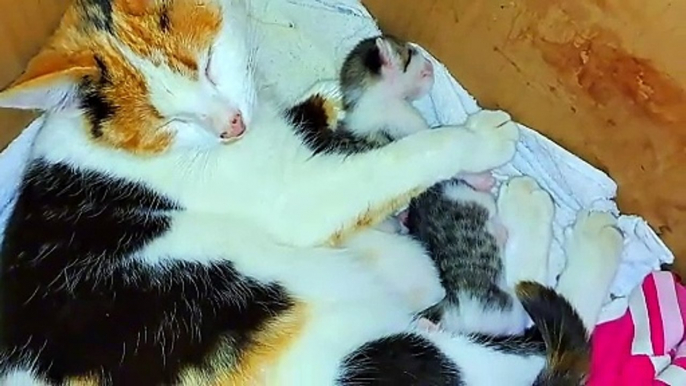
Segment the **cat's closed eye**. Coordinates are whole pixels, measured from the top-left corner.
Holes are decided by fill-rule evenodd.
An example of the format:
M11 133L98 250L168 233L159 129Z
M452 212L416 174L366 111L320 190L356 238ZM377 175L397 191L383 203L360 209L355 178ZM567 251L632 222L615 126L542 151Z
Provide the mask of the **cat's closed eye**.
M218 82L216 76L214 76L212 69L212 65L213 51L211 47L207 55L207 59L204 70L204 74L208 81L214 86L218 86Z

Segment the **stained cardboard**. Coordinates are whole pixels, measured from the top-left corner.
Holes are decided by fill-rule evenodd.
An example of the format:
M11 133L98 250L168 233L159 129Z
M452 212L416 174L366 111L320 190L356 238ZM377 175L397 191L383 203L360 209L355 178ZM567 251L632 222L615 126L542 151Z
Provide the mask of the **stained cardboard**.
M642 215L677 255L677 272L686 273L686 119L686 25L682 22L686 11L686 1L652 0L517 0L501 1L441 0L363 0L384 30L418 42L440 59L484 107L507 109L516 120L534 128L608 174L620 184L618 202L622 212Z
M0 89L4 88L21 73L30 58L36 54L47 38L57 26L60 19L70 0L0 0L0 54ZM35 113L0 109L0 150L4 148L11 140L15 138L31 119L35 117Z

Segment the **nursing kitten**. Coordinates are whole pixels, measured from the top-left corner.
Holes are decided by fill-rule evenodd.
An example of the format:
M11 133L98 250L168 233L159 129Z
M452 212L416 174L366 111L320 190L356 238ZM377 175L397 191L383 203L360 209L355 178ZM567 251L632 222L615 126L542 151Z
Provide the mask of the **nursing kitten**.
M526 385L547 374L583 374L586 353L568 345L513 345L497 337L477 337L424 332L412 327L410 314L364 267L355 251L328 247L379 221L431 185L462 172L479 172L497 167L512 158L518 130L505 113L483 112L472 116L465 125L422 131L376 149L344 153L325 148L315 151L277 105L259 93L254 74L248 2L233 0L74 0L51 39L30 63L20 78L0 93L0 106L45 111L0 251L0 323L0 384L29 379L36 384L179 385L304 385L415 384ZM591 331L602 300L593 294L604 292L616 270L621 240L611 217L598 215L578 223L569 264L560 282L584 281L584 288L567 284L552 292L537 284L520 284L520 294L552 342L568 342L580 332L550 310L554 307L577 310L585 331ZM239 140L226 147L221 137L238 113L244 129Z
M507 229L499 220L495 198L490 193L478 191L464 181L453 179L436 185L410 202L406 223L409 234L427 249L438 270L446 295L442 301L420 314L449 331L468 333L479 332L495 334L515 334L524 330L528 317L514 296L514 288L507 285L505 275L505 244L507 240ZM547 210L543 219L547 225L552 221L552 201L546 200ZM530 240L531 244L546 242L551 235L542 234L540 239ZM543 261L529 261L528 264L547 264L547 259ZM545 281L545 275L541 275L538 280Z

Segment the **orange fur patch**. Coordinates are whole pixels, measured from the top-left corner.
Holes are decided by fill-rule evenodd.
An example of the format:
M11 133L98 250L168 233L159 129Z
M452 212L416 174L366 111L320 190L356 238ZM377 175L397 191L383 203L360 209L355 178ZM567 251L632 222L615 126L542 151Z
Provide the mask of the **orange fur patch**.
M298 304L286 313L277 317L266 325L263 329L254 334L250 347L236 358L230 357L227 345L220 344L213 358L209 360L209 364L212 369L212 374L196 369L189 369L182 376L181 385L188 386L202 385L225 386L245 386L266 385L267 381L264 377L264 373L289 349L292 344L300 335L305 328L308 317L307 307L303 304Z
M160 153L167 149L173 140L171 134L162 130L163 118L151 104L146 83L142 75L132 66L111 50L99 52L107 67L108 76L115 86L102 88L100 92L105 99L115 105L118 110L111 119L103 124L102 131L102 137L98 140L109 146L126 150L133 153L146 154L155 154Z
M75 53L72 55L68 55L52 50L45 50L31 60L22 75L13 82L9 87L10 88L40 87L55 80L55 77L65 76L72 80L76 80L80 77L88 75L92 76L96 74L97 70L96 64L92 55L82 52Z
M148 59L157 64L164 63L172 69L191 76L197 76L199 65L195 58L199 55L208 52L213 37L217 35L222 21L220 10L212 1L179 1L171 2L156 0L121 0L115 2L114 13L115 29L120 40L140 56Z
M323 97L322 106L324 110L327 117L327 126L334 131L337 127L339 115L343 108L341 100L331 98Z
M69 379L64 382L63 386L96 386L100 385L99 377L95 376L84 376L82 377L77 377Z
M362 230L376 225L382 222L387 218L401 208L409 204L411 200L423 192L425 188L415 188L401 196L395 198L375 207L370 208L356 219L355 221L345 226L334 234L326 243L326 245L334 247L340 246L347 238Z
M114 115L102 123L98 143L130 152L145 155L161 153L170 147L173 135L163 130L164 120L151 104L144 77L111 46L112 38L127 46L136 54L158 65L165 64L170 68L192 79L197 79L199 66L196 58L209 52L211 41L220 29L222 21L220 10L214 1L206 0L170 1L162 0L114 0L111 15L106 15L104 10L95 3L75 1L67 10L58 28L42 51L33 59L24 73L4 94L7 98L13 98L12 93L43 93L59 82L78 82L85 77L97 82L100 75L94 55L105 64L109 85L98 90L106 103L114 107ZM103 29L95 26L91 20L109 20L110 16L116 38Z

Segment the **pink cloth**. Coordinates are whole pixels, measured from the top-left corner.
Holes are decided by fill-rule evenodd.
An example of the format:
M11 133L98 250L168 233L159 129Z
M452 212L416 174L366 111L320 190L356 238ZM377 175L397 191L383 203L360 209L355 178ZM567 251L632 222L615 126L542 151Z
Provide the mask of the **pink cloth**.
M625 314L619 318L597 325L592 337L592 345L593 351L589 386L653 386L657 385L686 386L686 289L671 272L654 272L647 276L640 287L636 288L629 297L628 308Z

